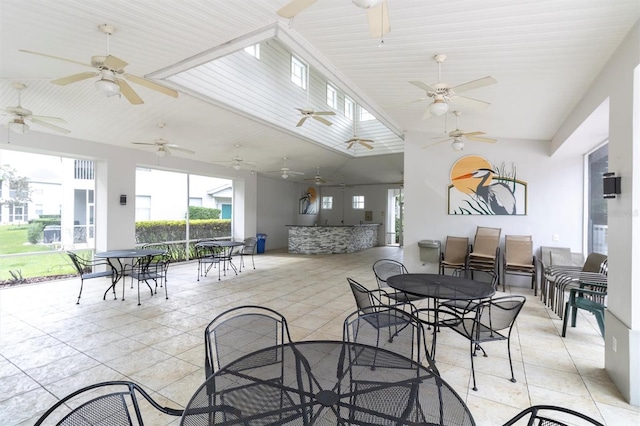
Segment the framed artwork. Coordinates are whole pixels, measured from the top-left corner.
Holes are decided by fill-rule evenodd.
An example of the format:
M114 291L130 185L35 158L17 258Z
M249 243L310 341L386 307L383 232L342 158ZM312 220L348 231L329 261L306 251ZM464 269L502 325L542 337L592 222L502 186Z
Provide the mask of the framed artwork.
M299 214L318 214L318 201L317 192L314 187L308 187L303 197L299 198Z
M517 178L517 172L514 163L508 170L504 163L497 167L492 166L490 162L481 156L472 155L461 158L455 162L450 171L450 183L448 187L448 214L453 215L527 215L527 183Z

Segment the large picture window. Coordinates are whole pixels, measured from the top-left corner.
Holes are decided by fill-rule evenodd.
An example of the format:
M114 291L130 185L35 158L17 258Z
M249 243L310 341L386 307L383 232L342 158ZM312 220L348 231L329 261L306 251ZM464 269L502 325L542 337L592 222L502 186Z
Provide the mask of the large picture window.
M586 165L587 175L586 179L587 193L587 218L586 222L587 226L587 253L594 252L604 254L608 254L608 244L607 239L608 231L607 200L603 198L603 174L608 171L608 144L604 144L586 156Z

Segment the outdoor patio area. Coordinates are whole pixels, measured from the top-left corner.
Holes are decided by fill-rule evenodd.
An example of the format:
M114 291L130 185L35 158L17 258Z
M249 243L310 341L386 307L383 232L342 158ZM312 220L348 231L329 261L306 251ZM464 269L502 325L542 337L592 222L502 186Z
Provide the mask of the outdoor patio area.
M75 304L81 282L77 278L4 288L0 292L0 425L32 425L47 408L69 393L89 384L109 380L131 380L141 385L162 405L183 408L204 380L204 327L218 314L234 306L249 304L263 305L277 310L287 318L293 340L342 340L343 319L356 308L346 277L350 277L371 289L377 287L371 265L382 257L403 261L403 249L396 247L377 247L351 254L331 255L296 255L273 250L255 257L256 270L252 269L250 259L237 276L230 270L219 282L217 270L196 282L197 262L171 264L168 273L168 301L162 288L152 297L144 284L141 288L141 306L137 305L136 289L126 282L125 300L121 301L122 285L117 284L118 301L107 293L107 300L101 300L110 280L101 278L86 281L80 304ZM534 295L532 290L525 287L507 287L507 293L524 295L528 298L515 326L511 349L517 383L511 383L505 342L486 343L488 358L478 357L475 363L479 391L472 391L468 341L450 330L443 329L438 336L436 363L441 375L465 401L478 425L500 425L523 409L535 404L560 405L586 414L610 426L640 425L640 408L627 404L604 370L604 343L592 316L579 313L577 327L568 329L566 338L560 337L563 322ZM151 424L179 424L179 419L158 414Z

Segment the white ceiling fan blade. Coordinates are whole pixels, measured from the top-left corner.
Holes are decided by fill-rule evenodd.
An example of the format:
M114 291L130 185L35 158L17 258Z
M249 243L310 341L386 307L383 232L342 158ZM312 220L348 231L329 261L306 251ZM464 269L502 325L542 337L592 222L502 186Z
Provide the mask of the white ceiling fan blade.
M293 0L281 8L276 12L278 15L288 19L292 18L309 7L314 4L318 0Z
M455 86L451 89L456 93L459 93L497 83L496 79L490 76L488 76L483 78L472 81Z
M43 126L61 133L67 134L71 131L60 127L32 117L30 119L32 122L37 124Z
M124 95L131 104L136 105L143 104L143 101L131 87L126 81L120 79L115 82L120 86L121 95Z
M163 152L167 155L171 155L172 153L170 149L165 145L160 145L158 149L158 152Z
M36 115L30 115L29 117L34 120L38 120L53 121L62 123L66 123L66 121L64 119L57 117L44 116Z
M121 59L111 55L109 55L104 59L103 64L104 66L115 71L120 71L124 69L128 64L127 62Z
M155 146L158 145L158 144L150 142L131 142L132 144L141 145Z
M69 59L64 58L51 55L32 51L20 49L19 51L22 52L26 53L33 54L50 58L60 60L77 64L89 67L94 67L90 64L86 63Z
M465 136L467 140L476 141L490 143L494 143L498 140L491 138L482 137L472 136Z
M335 115L335 112L331 111L317 111L319 112L314 112L313 115Z
M409 81L409 83L425 91L426 92L436 92L436 89L426 83L425 83L421 81Z
M174 144L168 144L170 145L165 145L165 147L169 147L173 150L179 151L191 154L195 154L195 151L189 149L183 148Z
M298 127L302 126L309 116L305 116L301 118L296 125L296 127Z
M373 146L369 145L368 143L363 140L361 140L359 141L360 145L361 145L369 149L373 149Z
M133 82L144 86L151 89L170 96L177 98L179 93L175 90L174 90L160 84L138 76L130 74L124 74L124 77Z
M449 138L444 138L436 142L423 146L422 149L426 149L439 144L442 143L453 140L454 138L447 137Z
M471 107L476 108L485 108L491 105L489 102L487 102L467 97L455 95L451 98L450 102L459 105Z
M302 172L288 170L287 173L290 175L304 175L304 173Z
M462 134L462 136L469 137L477 136L487 134L484 132L479 131L475 131L473 132L467 132Z
M63 86L66 85L87 79L92 78L100 74L97 72L85 72L83 73L76 74L56 79L51 81L51 83Z
M349 144L347 148L347 150L352 148L355 143L355 141L351 141L350 143L349 141Z
M331 122L319 116L313 115L312 117L316 120L328 126L331 126L332 124Z
M384 0L382 3L375 7L367 9L367 14L371 38L381 38L385 35L390 32L390 22L389 17L387 0Z

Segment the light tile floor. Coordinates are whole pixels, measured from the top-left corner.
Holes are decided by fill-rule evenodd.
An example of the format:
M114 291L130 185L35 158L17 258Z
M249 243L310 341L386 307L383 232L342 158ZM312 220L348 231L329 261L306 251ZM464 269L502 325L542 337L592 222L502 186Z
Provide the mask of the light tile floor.
M214 316L231 307L243 304L261 304L278 310L286 316L294 340L342 339L342 320L356 308L346 280L348 276L371 288L377 287L371 267L376 259L391 258L402 261L404 251L396 247L378 247L353 254L304 256L272 251L256 256L256 269L246 268L238 275L228 274L219 282L216 272L196 282L196 263L173 264L169 269L169 301L160 292L152 298L147 291L142 293L142 306L137 306L135 292L127 287L125 301L101 298L108 281L100 279L87 281L80 306L75 303L80 284L77 278L0 289L0 425L30 425L59 398L88 384L108 380L132 380L142 385L162 404L183 408L204 378L203 329ZM438 336L437 365L444 379L453 386L468 405L478 425L500 425L522 409L534 404L555 404L581 411L611 426L640 425L640 408L626 403L604 370L604 344L590 315L578 317L578 328L569 329L567 338L560 338L561 321L535 297L529 287L507 287L507 293L526 295L527 301L514 330L512 348L517 383L510 383L506 344L499 342L484 345L489 358L478 357L475 365L479 391L472 391L468 340L444 329ZM149 424L178 424L175 418L155 414Z

